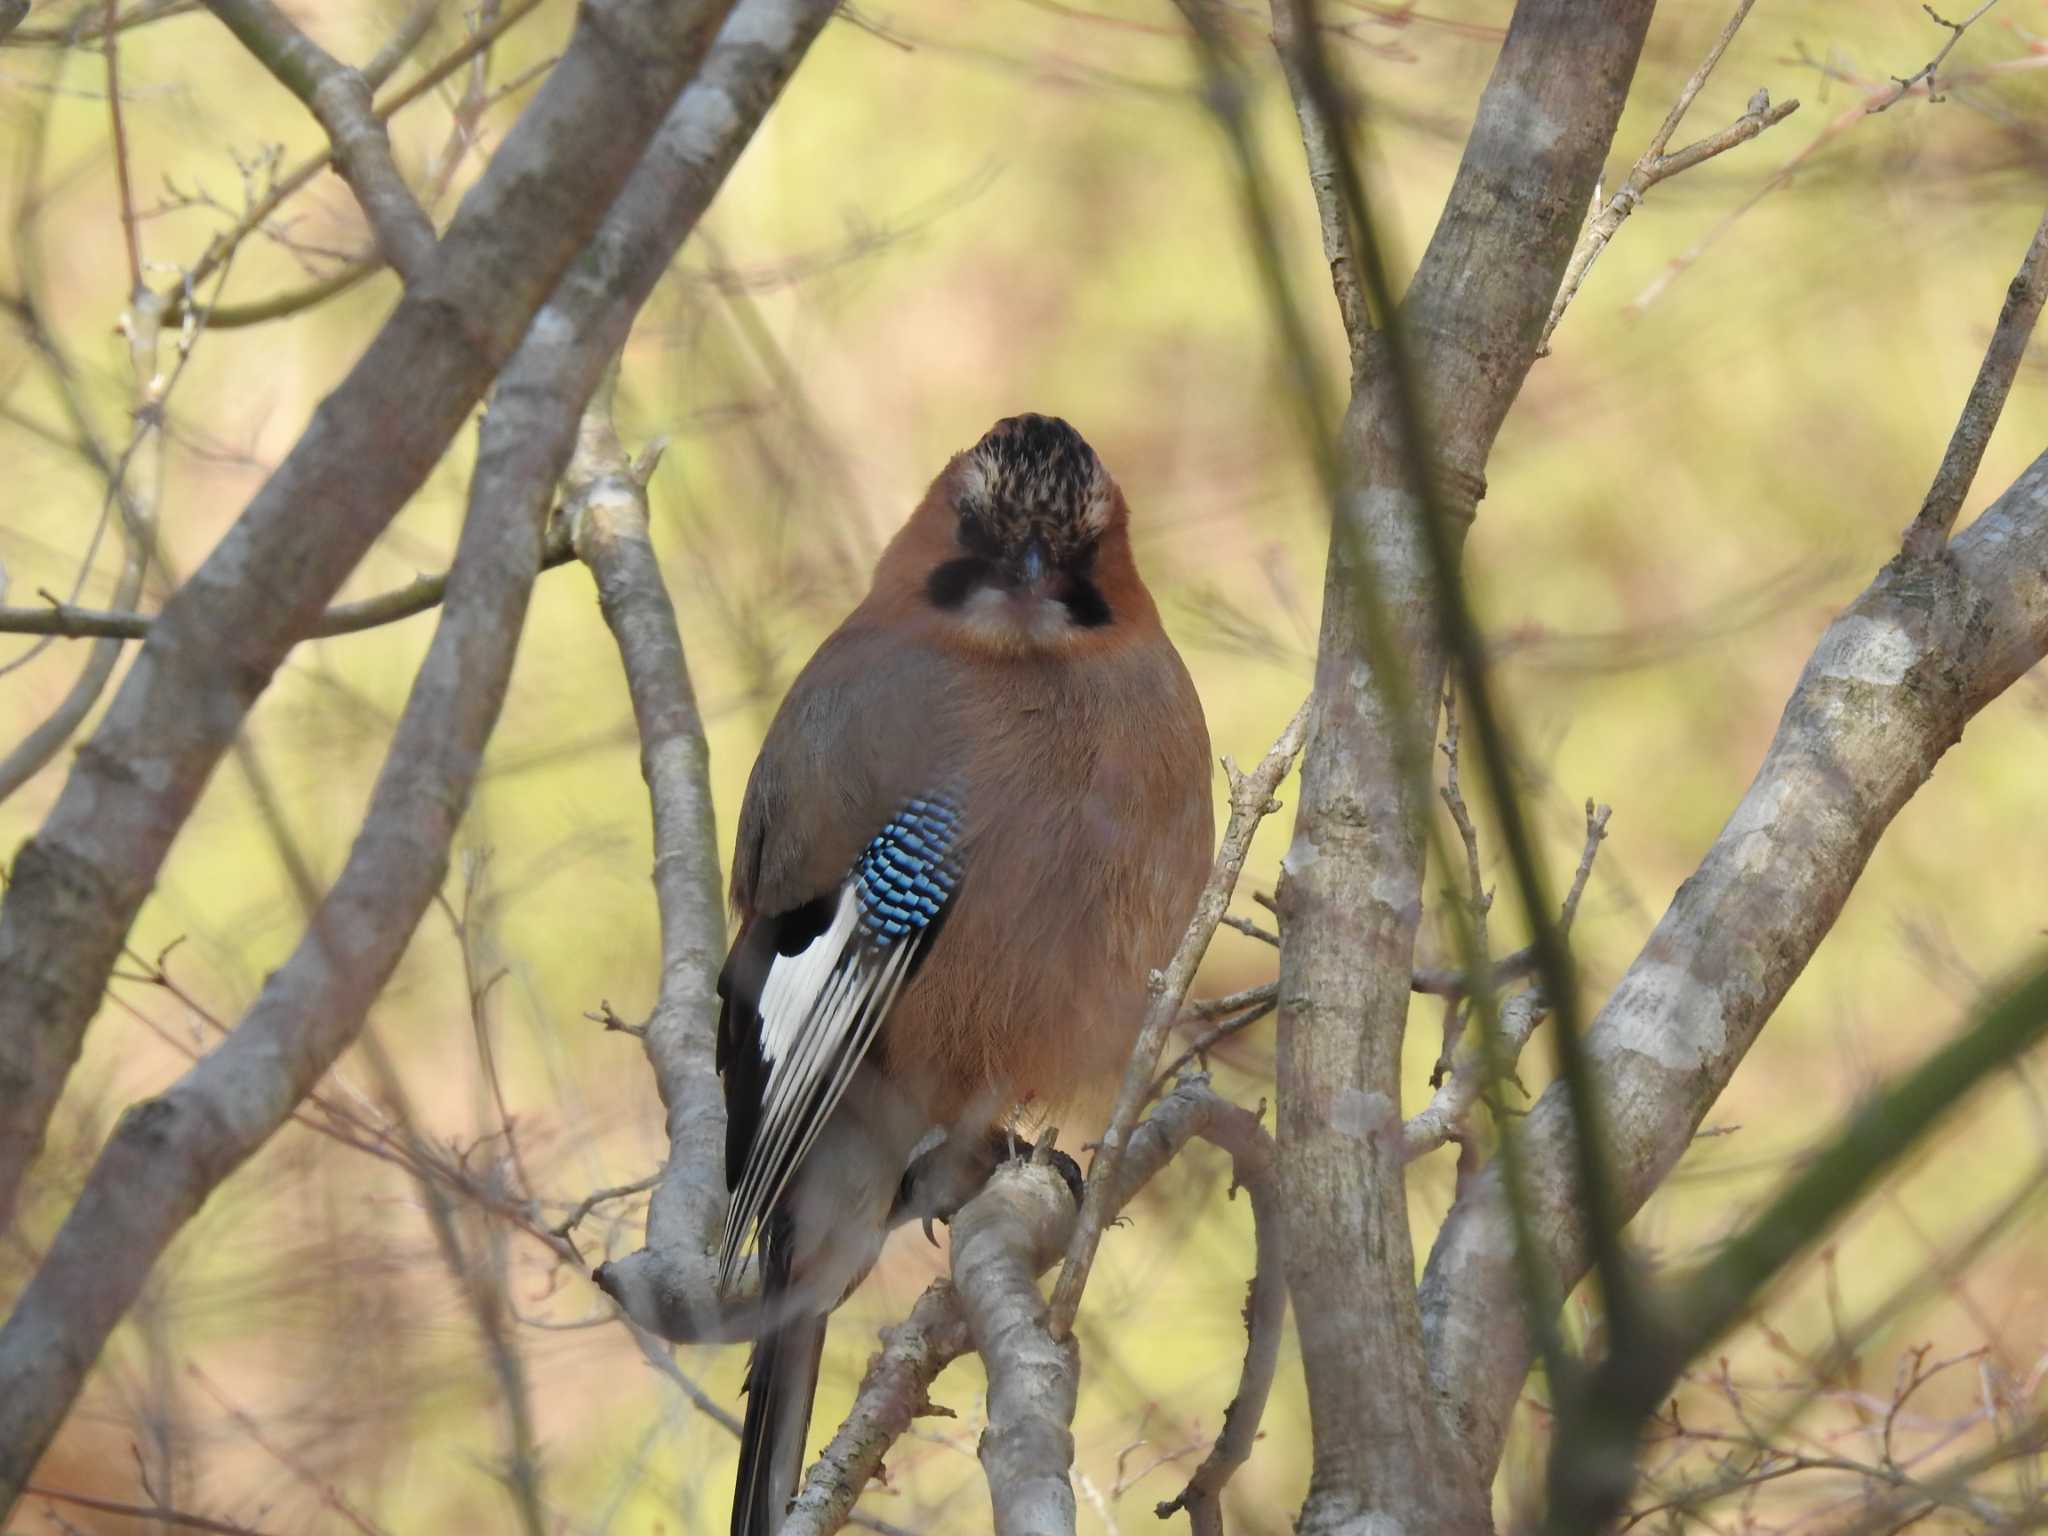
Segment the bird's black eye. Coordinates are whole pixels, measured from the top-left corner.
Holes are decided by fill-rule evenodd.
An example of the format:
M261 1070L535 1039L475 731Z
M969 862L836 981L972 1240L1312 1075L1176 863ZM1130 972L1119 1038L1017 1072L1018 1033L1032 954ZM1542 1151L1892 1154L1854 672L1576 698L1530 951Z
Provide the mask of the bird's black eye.
M933 605L943 610L955 609L961 606L972 592L994 578L994 571L988 562L977 556L968 556L942 563L931 572L926 584L927 596Z
M1095 628L1110 624L1113 613L1098 587L1084 575L1076 576L1062 600L1072 622L1080 628Z

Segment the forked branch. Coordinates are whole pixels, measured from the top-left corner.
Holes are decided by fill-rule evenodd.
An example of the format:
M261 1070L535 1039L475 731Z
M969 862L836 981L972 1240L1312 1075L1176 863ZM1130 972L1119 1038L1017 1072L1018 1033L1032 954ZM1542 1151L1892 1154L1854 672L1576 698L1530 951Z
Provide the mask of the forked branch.
M2009 286L1990 342L1927 496L1902 538L1907 556L1924 561L1941 555L2000 415L2048 293L2048 213L2044 215Z
M1735 11L1696 70L1682 88L1669 113L1620 188L1595 211L1574 250L1541 335L1538 354L1548 354L1551 337L1595 261L1652 186L1754 138L1799 109L1797 98L1773 105L1767 90L1759 89L1750 100L1744 113L1729 125L1674 152L1666 153L1669 141L1756 1L1740 0Z

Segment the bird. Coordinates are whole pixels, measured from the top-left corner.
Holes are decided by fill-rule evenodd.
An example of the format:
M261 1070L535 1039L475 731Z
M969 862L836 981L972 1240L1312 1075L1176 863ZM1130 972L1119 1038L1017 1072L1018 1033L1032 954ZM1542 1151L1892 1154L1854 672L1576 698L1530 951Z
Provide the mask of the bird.
M1208 874L1214 833L1209 742L1198 695L1134 562L1124 494L1082 435L1062 419L1029 413L1000 420L970 449L954 455L879 557L868 593L799 672L772 721L747 784L736 833L730 896L738 926L721 974L717 1060L729 1116L725 1168L730 1195L719 1273L728 1293L757 1256L760 1294L731 1524L732 1536L773 1536L798 1486L828 1315L870 1271L891 1228L916 1214L949 1216L986 1175L1019 1116L1076 1104L1119 1071L1141 1024L1151 971L1168 963Z

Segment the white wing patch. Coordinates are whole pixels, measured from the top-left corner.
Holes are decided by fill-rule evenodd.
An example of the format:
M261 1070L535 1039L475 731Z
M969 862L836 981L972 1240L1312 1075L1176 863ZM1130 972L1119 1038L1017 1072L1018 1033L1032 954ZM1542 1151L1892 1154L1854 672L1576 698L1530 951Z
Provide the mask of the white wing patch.
M750 1238L774 1208L790 1179L844 1095L911 970L913 962L959 876L948 852L958 815L948 796L912 801L870 845L849 873L830 923L801 952L774 958L760 992L757 1048L766 1074L758 1122L739 1181L733 1189L721 1254L721 1286L731 1287Z

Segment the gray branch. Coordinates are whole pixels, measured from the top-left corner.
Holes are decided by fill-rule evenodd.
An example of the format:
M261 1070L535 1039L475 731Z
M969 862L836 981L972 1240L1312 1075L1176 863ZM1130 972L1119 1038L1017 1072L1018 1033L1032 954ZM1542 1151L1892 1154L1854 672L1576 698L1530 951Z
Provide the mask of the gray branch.
M351 857L293 957L271 978L236 1032L165 1094L128 1111L98 1161L77 1204L0 1335L0 1508L10 1504L154 1260L214 1187L272 1134L350 1041L444 875L449 848L496 718L532 582L540 567L549 488L564 466L581 409L652 288L760 117L736 111L721 85L682 96L583 257L565 277L508 366L489 413L448 599ZM713 66L758 58L762 33L794 8L782 0L743 0L705 77L730 81Z
M636 715L655 825L654 877L662 931L662 975L656 1006L642 1038L666 1112L671 1154L649 1206L647 1246L603 1268L599 1281L641 1325L671 1339L702 1338L720 1331L729 1308L718 1292L715 1256L726 1200L723 1172L725 1112L714 1068L715 985L727 933L708 783L708 752L673 611L656 561L633 477L612 474L607 495L576 522L577 551L597 576L604 612L619 645ZM694 222L834 9L831 0L740 0L697 80L688 87L648 157L664 181L649 197L688 211ZM614 446L602 450L615 466L622 458Z
M371 82L365 74L339 62L305 35L271 0L206 0L209 7L263 65L312 112L330 137L336 165L352 188L386 260L409 285L427 272L435 252L435 235L430 221L398 171L384 124L371 110Z
M1446 207L1396 319L1412 375L1397 379L1383 335L1375 337L1344 423L1358 493L1345 498L1328 565L1312 725L1296 826L1277 895L1283 916L1277 1062L1287 1262L1314 1426L1314 1471L1299 1527L1305 1536L1379 1528L1491 1532L1489 1481L1467 1457L1462 1428L1429 1384L1402 1170L1407 1150L1399 1109L1401 1047L1422 898L1427 776L1411 770L1434 739L1446 660L1415 459L1421 456L1455 552L1482 492L1490 446L1524 381L1623 106L1653 7L1645 0L1587 6L1571 0L1521 0L1485 91ZM1426 456L1413 454L1403 431L1403 385L1414 390L1427 433ZM1384 618L1385 657L1373 647L1374 618Z
M1280 805L1273 796L1300 753L1310 705L1304 703L1251 773L1241 773L1227 756L1223 761L1231 792L1228 822L1192 917L1166 969L1155 974L1146 1016L1127 1063L1112 1115L1091 1165L1081 1213L1051 1300L1050 1327L1053 1338L1064 1339L1070 1332L1102 1232L1111 1212L1110 1193L1120 1187L1118 1165L1128 1135L1152 1089L1159 1058L1201 961L1228 906L1258 826Z
M952 1276L974 1346L988 1370L987 1422L978 1451L989 1484L995 1536L1073 1536L1077 1511L1071 1480L1074 1443L1071 1427L1078 1396L1080 1365L1078 1341L1070 1334L1056 1341L1048 1328L1048 1306L1037 1285L1037 1274L1063 1251L1077 1216L1071 1194L1056 1170L1035 1161L1002 1165L952 1222Z
M1245 1307L1247 1349L1239 1389L1226 1409L1219 1437L1180 1495L1157 1506L1154 1513L1163 1520L1176 1510L1187 1511L1194 1536L1222 1536L1222 1494L1232 1476L1250 1458L1277 1369L1287 1307L1283 1236L1276 1145L1251 1111L1217 1100L1198 1133L1232 1157L1233 1191L1244 1188L1252 1205L1255 1227L1255 1264Z
M342 580L423 481L601 220L713 37L725 0L674 6L651 0L592 0L581 9L568 49L463 203L432 262L228 534L166 605L39 833L18 852L0 914L0 1228L5 1226L128 929L174 839L251 705L291 646L310 629Z
M872 1360L847 1417L811 1469L780 1536L830 1536L846 1523L862 1490L878 1474L888 1450L917 1417L948 1411L934 1406L928 1393L944 1367L974 1346L954 1282L940 1279L927 1289L904 1323L884 1333L884 1347ZM1182 1079L1132 1132L1121 1161L1117 1188L1109 1209L1120 1210L1179 1153L1190 1139L1205 1134L1217 1117L1248 1114L1214 1094L1205 1076L1193 1074ZM1063 1233L1053 1255L1067 1242Z
M1927 496L1903 537L1903 546L1909 555L1923 560L1940 557L2002 411L2048 293L2048 213L2044 215L2007 290L1994 333Z
M2048 453L2044 454L1933 563L1896 559L1823 634L1800 679L1755 779L1694 875L1687 880L1592 1025L1585 1043L1596 1073L1623 1216L1631 1215L1674 1167L1710 1107L1840 913L1880 836L1976 713L2048 652ZM1530 1357L1497 1167L1470 1182L1439 1236L1421 1287L1433 1394L1468 1427L1480 1467L1493 1467ZM1585 1273L1588 1241L1571 1166L1572 1127L1562 1094L1553 1086L1522 1125L1531 1177L1529 1227L1542 1240L1541 1260L1561 1295Z
M82 608L68 603L52 603L39 607L0 607L0 633L37 634L69 639L89 638L122 641L144 640L155 621L152 615L127 610L131 597L117 592L115 610ZM364 631L424 613L441 604L446 593L448 572L416 576L411 582L376 596L330 606L307 632L306 639L330 638ZM551 529L543 554L542 569L551 569L575 559L565 523Z
M1666 153L1668 143L1756 1L1741 0L1702 62L1683 86L1665 120L1616 193L1599 206L1583 232L1569 262L1539 340L1539 353L1548 353L1551 337L1596 259L1655 184L1754 138L1799 109L1796 99L1773 105L1766 90L1755 92L1744 113L1730 125L1675 152Z

